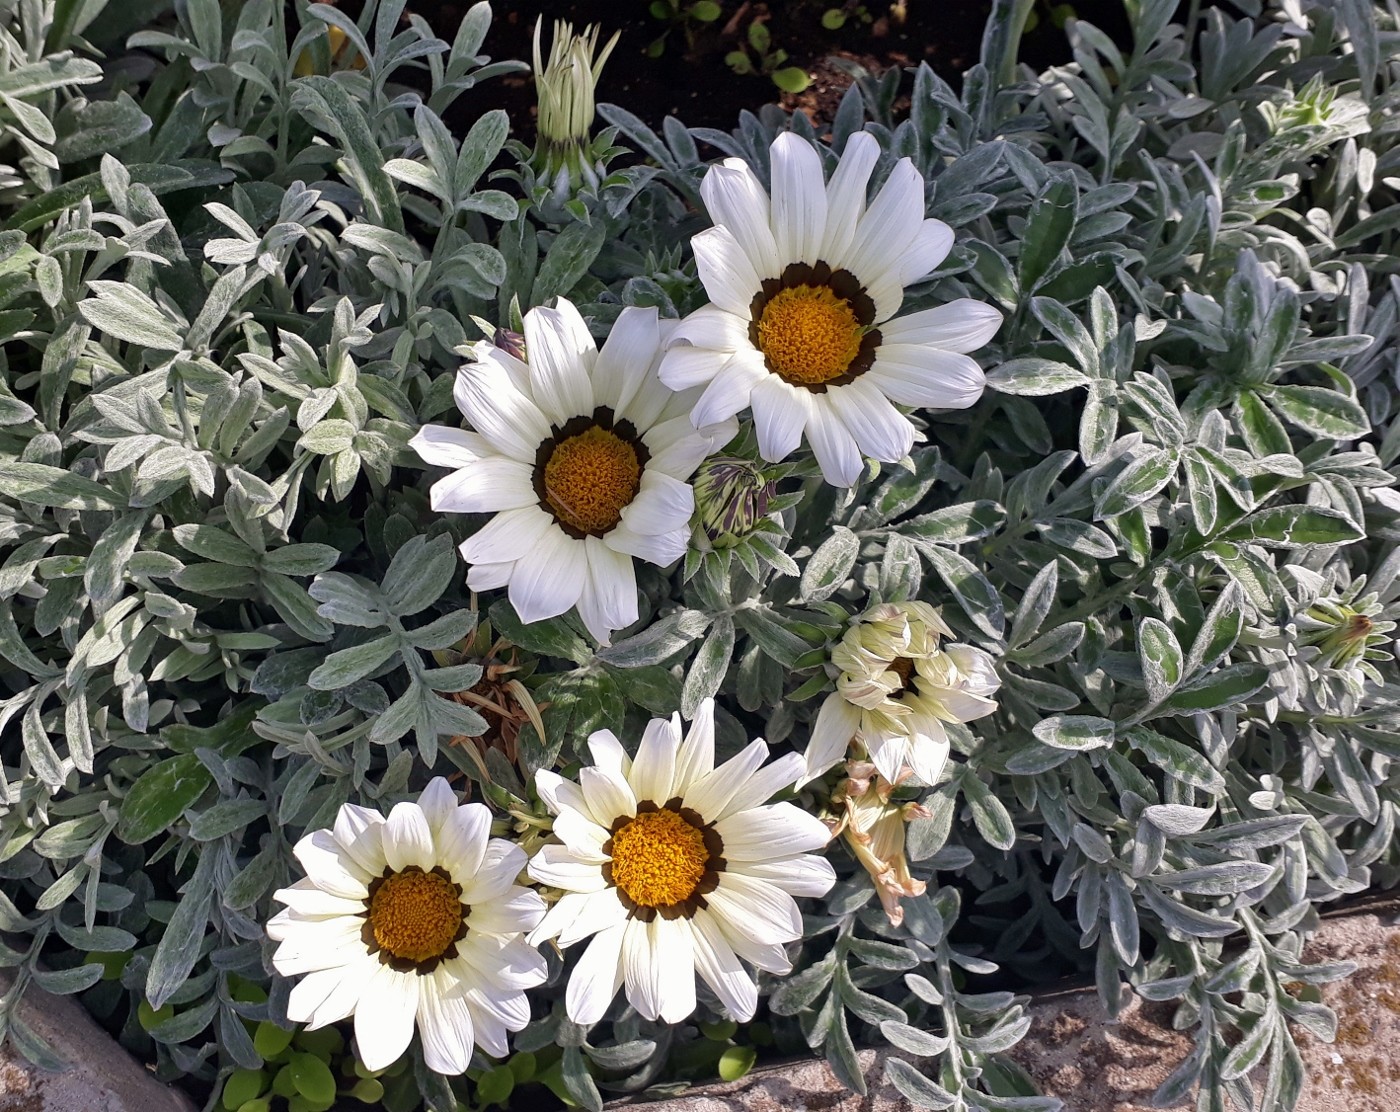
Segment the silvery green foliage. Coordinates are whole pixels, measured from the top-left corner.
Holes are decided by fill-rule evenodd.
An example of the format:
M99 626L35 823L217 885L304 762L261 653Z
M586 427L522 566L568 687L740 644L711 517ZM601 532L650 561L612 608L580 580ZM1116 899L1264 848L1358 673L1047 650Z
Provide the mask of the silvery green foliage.
M123 26L123 5L30 0L0 7L0 183L10 230L0 235L0 598L0 932L0 961L18 970L0 1024L26 1055L52 1056L12 1009L27 987L78 994L170 1079L261 1064L242 1019L284 1019L287 984L268 979L263 931L271 890L293 877L289 845L347 800L387 807L434 770L482 771L446 738L481 733L486 723L448 696L478 682L478 666L435 659L474 629L478 601L495 631L540 660L533 683L546 731L521 731L519 768L489 754L492 799L525 801L532 769L573 761L585 735L720 697L721 745L755 735L800 747L831 680L824 661L850 616L877 600L934 600L960 636L999 657L1001 712L972 729L953 727L954 761L909 832L910 853L930 889L892 929L855 862L833 849L842 883L811 912L793 977L764 984L779 1050L821 1049L848 1085L863 1088L854 1047L882 1040L920 1061L891 1063L889 1078L921 1107L996 1110L1054 1108L1003 1055L1029 1025L1008 985L1090 969L1111 1010L1132 992L1170 1002L1198 1047L1158 1094L1168 1104L1199 1085L1200 1108L1292 1108L1302 1077L1294 1030L1330 1037L1336 1019L1305 990L1348 971L1301 957L1322 905L1400 879L1395 842L1398 673L1386 644L1353 661L1326 622L1342 605L1382 623L1400 598L1397 384L1399 171L1389 9L1358 0L1287 0L1240 20L1213 8L1191 29L1172 23L1175 0L1137 0L1127 51L1084 22L1070 25L1075 63L1038 76L1014 63L1022 1L1002 0L961 95L921 67L907 119L892 114L906 74L863 79L840 106L831 147L863 127L926 174L930 212L959 230L955 253L911 297L911 309L970 294L998 304L1009 318L987 358L992 390L966 414L921 414L928 436L911 461L841 493L794 469L755 540L642 575L643 621L600 652L566 619L523 628L503 599L469 597L453 546L477 523L433 516L407 440L422 422L452 420L451 381L474 316L508 328L524 308L567 293L603 331L625 304L684 314L704 298L683 242L703 226L699 141L765 169L775 131L813 129L770 108L728 132L648 129L622 107L601 114L648 161L550 213L525 164L489 177L510 128L483 85L465 136L441 122L457 97L510 66L482 55L491 13L480 3L447 41L393 0L369 5L357 24L333 8L253 1L224 14L216 0L185 0L169 32ZM645 1023L621 1005L591 1032L564 1019L558 967L519 1048L562 1047L561 1082L582 1105L668 1083L696 1031ZM364 65L331 65L326 26L345 34ZM129 954L116 981L83 954ZM447 1083L423 1077L428 1105L451 1108ZM139 1000L174 1011L137 1023Z

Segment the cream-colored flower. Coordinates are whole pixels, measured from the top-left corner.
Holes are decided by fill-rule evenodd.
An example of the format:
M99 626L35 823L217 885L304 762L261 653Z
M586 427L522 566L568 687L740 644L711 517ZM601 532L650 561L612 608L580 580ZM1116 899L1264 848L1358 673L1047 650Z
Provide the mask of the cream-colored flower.
M831 656L840 673L836 691L825 700L814 722L806 753L807 779L815 778L842 759L852 741L860 743L885 780L898 782L906 765L925 784L936 783L950 750L944 723L973 721L997 709L992 696L1000 685L992 659L978 648L957 644L940 647L940 638L952 634L935 609L927 604L914 602L878 606L853 625Z
M833 802L842 808L839 818L833 821L833 837L843 836L849 848L874 881L878 896L891 924L897 927L902 923L904 912L900 904L901 898L921 896L926 890L926 882L913 878L906 852L906 823L917 817L929 818L929 812L917 803L894 804L890 798L895 785L879 776L874 766L866 762L852 762L848 769L850 774L833 795Z
M286 907L268 922L267 933L278 945L272 962L279 975L301 977L288 998L288 1017L313 1029L353 1016L360 1061L372 1071L388 1067L407 1050L417 1027L428 1068L449 1075L467 1070L474 1044L497 1058L508 1054L507 1032L522 1030L531 1016L524 990L541 984L547 975L544 959L522 939L546 911L540 895L514 883L527 861L523 849L490 836L491 813L480 803L461 805L445 779L435 778L416 801L397 804L387 816L348 803L341 808L332 829L309 832L293 849L308 877L273 894Z

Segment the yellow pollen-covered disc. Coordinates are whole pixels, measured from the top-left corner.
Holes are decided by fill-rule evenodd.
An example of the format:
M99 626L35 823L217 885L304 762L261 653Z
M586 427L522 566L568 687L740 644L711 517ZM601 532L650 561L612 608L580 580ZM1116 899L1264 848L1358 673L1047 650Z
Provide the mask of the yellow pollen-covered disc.
M636 495L640 484L641 466L634 446L611 430L594 426L557 443L544 467L545 495L551 509L562 522L585 534L600 535L618 525L623 510Z
M612 881L636 904L651 908L671 906L688 899L700 884L710 859L702 832L674 810L662 810L640 813L612 836Z
M411 867L383 878L370 900L369 917L375 940L381 948L395 957L415 962L420 962L439 957L450 947L461 928L463 909L457 888L449 879L437 873Z
M782 289L766 303L757 327L758 343L771 370L791 385L815 386L844 375L859 353L863 332L850 303L826 286L800 285Z

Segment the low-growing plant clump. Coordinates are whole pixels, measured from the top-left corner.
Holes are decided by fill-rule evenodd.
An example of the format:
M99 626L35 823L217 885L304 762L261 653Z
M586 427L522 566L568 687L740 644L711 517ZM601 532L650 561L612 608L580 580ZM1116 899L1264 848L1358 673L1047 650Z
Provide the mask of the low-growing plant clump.
M357 18L325 4L183 0L164 22L126 5L29 0L0 9L0 330L0 967L0 1035L37 1064L61 1065L15 1007L29 993L73 994L162 1078L229 1112L316 1112L353 1099L399 1111L601 1103L744 1074L758 1058L821 1053L846 1086L865 1091L857 1047L892 1046L884 1076L920 1108L1032 1112L1059 1108L1005 1055L1031 1028L1020 991L1061 976L1089 976L1113 1013L1134 994L1167 1004L1196 1045L1156 1095L1206 1108L1295 1108L1303 1077L1296 1039L1336 1033L1316 986L1350 971L1302 952L1323 908L1398 879L1400 718L1394 645L1400 566L1397 231L1400 222L1394 10L1362 0L1279 0L1243 17L1130 0L1131 42L1068 18L1074 62L1038 75L1016 59L1031 0L999 0L960 92L923 67L856 82L827 133L769 106L728 132L667 122L659 135L621 105L593 106L609 38L546 27L534 61L541 108L534 146L514 140L490 80L527 67L489 58L490 7L436 30L397 0L369 0ZM475 123L455 136L442 117L471 109Z

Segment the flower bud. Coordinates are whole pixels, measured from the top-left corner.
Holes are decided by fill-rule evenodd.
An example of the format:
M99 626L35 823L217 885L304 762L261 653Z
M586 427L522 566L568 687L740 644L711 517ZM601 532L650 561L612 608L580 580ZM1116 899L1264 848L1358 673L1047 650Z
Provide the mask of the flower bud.
M730 547L739 543L767 516L769 503L776 491L776 485L756 463L743 459L717 457L702 463L695 474L693 484L696 506L696 524L715 547Z
M596 189L604 169L593 155L591 130L595 113L595 89L603 67L620 36L617 32L594 58L601 30L593 24L576 36L569 22L556 21L547 63L542 59L541 43L542 17L535 28L533 66L538 103L537 141L531 164L540 181L548 185L556 201L563 203L581 188Z

